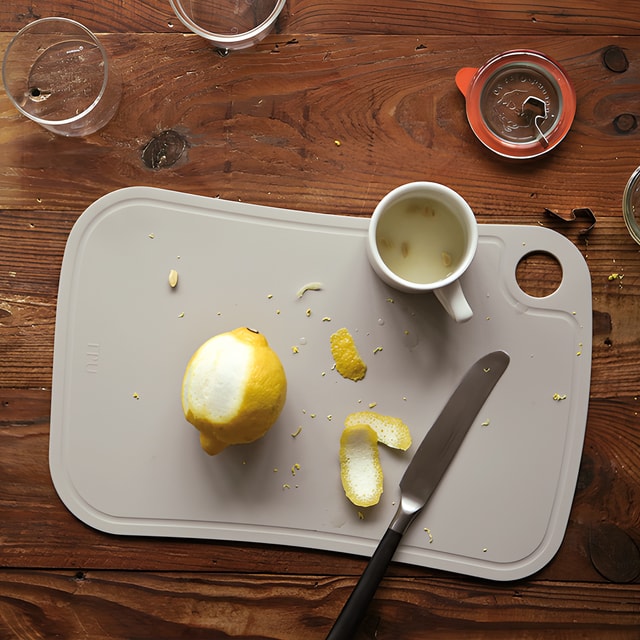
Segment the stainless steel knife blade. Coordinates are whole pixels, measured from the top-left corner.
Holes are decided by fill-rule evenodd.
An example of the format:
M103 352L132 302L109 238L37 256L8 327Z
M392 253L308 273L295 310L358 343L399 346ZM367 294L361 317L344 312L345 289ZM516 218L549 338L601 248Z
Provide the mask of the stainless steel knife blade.
M432 495L460 446L479 411L509 364L510 358L504 351L495 351L485 356L472 365L463 378L419 446L404 474L400 482L401 496L400 504L395 518L390 526L393 530L403 533Z
M401 500L395 515L356 586L328 635L326 640L351 640L354 635L404 533L428 501L448 468L478 413L510 362L510 356L503 351L494 351L476 361L466 373L416 451L400 482Z

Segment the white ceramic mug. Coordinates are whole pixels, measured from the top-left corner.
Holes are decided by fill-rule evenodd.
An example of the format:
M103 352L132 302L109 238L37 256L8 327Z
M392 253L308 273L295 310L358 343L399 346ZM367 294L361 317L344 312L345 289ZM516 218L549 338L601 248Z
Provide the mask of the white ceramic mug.
M476 219L468 203L457 193L448 187L434 182L413 182L401 186L388 193L377 205L372 215L368 231L367 250L369 260L374 270L383 281L402 292L421 293L432 291L452 318L457 322L469 321L473 313L464 295L459 279L472 262L478 243L478 232Z

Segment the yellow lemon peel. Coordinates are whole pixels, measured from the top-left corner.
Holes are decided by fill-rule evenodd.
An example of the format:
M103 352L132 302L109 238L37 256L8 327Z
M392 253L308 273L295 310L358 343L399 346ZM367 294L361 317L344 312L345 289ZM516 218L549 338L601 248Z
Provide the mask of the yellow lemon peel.
M345 378L355 381L361 380L365 377L367 369L366 365L360 356L352 336L346 328L341 328L331 335L330 340L331 350L336 366L337 371Z
M372 411L360 411L348 415L345 420L345 426L351 426L357 424L365 424L372 428L376 434L379 442L389 447L405 451L411 446L412 442L411 434L408 426L400 419L395 417L383 415Z
M376 432L365 424L357 424L345 427L340 440L340 465L342 486L348 499L356 506L367 507L377 504L383 491L383 474L379 459Z
M249 443L261 438L272 426L280 415L286 399L287 383L284 369L278 356L261 333L245 328L239 328L232 331L216 335L205 342L195 351L186 368L182 384L182 407L186 420L199 430L201 447L210 455L215 455L230 445Z

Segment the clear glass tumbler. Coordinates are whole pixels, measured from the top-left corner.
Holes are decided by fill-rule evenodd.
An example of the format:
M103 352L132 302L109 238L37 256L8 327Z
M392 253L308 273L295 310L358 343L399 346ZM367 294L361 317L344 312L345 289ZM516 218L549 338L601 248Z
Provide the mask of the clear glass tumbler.
M242 49L253 46L269 33L285 4L286 0L169 0L173 10L182 23L194 33L204 38L223 51Z
M628 230L635 241L640 245L640 166L632 174L627 183L624 191L622 204L624 220Z
M3 82L8 96L22 114L54 133L65 136L86 136L106 125L116 112L120 101L122 85L120 76L109 62L104 48L92 32L78 22L66 18L52 17L37 20L27 25L14 36L5 53L2 69Z

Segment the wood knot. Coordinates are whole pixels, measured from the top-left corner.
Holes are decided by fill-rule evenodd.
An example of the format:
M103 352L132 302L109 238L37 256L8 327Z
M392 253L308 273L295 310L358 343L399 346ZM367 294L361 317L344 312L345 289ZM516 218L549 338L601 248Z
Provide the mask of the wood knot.
M624 531L612 523L602 523L591 527L589 535L588 549L591 560L596 570L605 578L614 583L630 583L640 575L640 550L632 538Z
M637 128L637 119L635 115L630 113L624 113L617 116L613 121L613 125L616 131L623 134L629 133Z
M156 170L172 166L181 158L188 146L186 138L181 134L174 130L165 130L150 139L143 149L141 156L143 164L151 169Z
M603 53L602 56L603 63L608 70L617 73L623 73L628 69L629 63L625 53L624 53L623 49L614 45L606 48Z
M586 491L593 483L596 474L595 465L593 459L584 452L583 454L580 465L576 487L576 493Z

